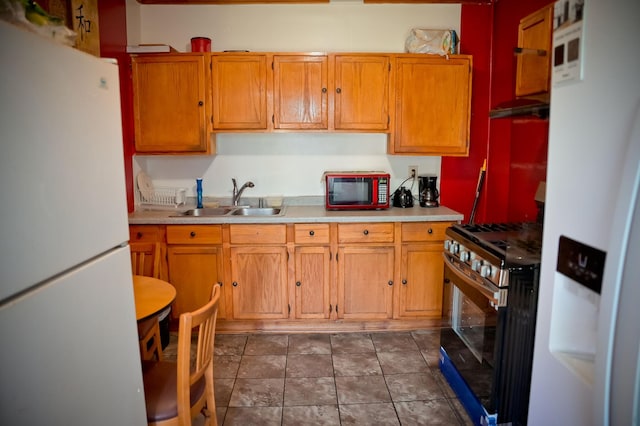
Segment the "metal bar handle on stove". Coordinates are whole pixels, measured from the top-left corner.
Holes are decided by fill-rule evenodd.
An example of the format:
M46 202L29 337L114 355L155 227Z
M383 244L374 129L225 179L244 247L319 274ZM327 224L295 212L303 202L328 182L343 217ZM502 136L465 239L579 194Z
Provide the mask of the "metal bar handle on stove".
M507 289L499 289L495 290L492 285L484 283L484 278L480 277L465 264L459 261L457 258L446 253L442 253L445 263L458 278L462 280L470 286L478 290L485 297L490 300L491 304L496 310L500 307L506 306L507 298Z

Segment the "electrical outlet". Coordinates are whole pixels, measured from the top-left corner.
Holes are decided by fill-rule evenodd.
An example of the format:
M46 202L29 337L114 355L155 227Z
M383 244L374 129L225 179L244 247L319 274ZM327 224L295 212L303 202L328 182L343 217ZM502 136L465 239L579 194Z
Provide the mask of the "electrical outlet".
M408 176L411 178L417 178L418 174L418 166L412 165L413 166L408 166Z

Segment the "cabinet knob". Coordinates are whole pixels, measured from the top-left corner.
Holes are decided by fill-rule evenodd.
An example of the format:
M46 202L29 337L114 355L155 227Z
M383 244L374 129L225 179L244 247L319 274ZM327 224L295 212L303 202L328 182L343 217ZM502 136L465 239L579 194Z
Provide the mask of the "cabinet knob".
M392 286L393 285L393 281L391 280L389 280L388 283L389 286Z
M432 234L433 232L432 228L429 228L427 232L429 233L427 234Z
M203 106L204 104L204 102L203 101L199 101L198 104L199 106Z
M299 281L297 281L296 284L296 286L300 287L301 286L301 282Z
M196 236L196 232L195 231L191 231L190 233L190 237L192 237L192 238Z
M407 284L407 280L405 279L403 279L402 282L403 285L406 285Z
M364 235L368 235L369 233L369 231L365 229L363 232Z
M143 235L143 233L141 232L137 232L136 237L138 238L136 239L141 239Z
M336 93L340 94L341 92L341 88L337 88L336 91Z
M327 93L327 88L325 87L322 88L322 93Z
M221 288L223 286L223 282L219 282L216 284L220 285Z
M232 281L232 286L237 287L238 285L238 283L234 281L233 283Z
M309 235L311 236L315 236L313 235L315 234L313 230L311 230L310 232L309 230Z

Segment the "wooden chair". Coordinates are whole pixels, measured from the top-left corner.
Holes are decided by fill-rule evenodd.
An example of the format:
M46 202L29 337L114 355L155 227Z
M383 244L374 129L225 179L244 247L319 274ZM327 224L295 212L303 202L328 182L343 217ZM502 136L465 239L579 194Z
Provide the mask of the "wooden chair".
M217 425L214 394L213 362L215 331L220 293L220 285L216 283L213 287L210 301L196 311L180 314L177 350L177 363L165 361L156 362L150 361L143 362L143 376L148 425L171 425L190 426L193 418L202 411L206 417L205 425ZM197 328L197 343L195 347L195 357L192 361L192 334Z
M141 275L159 278L160 274L160 243L150 243L138 242L136 243L130 243L131 259L132 271L134 275ZM162 359L162 344L158 317L153 317L138 323L138 331L140 352L142 360L148 360L156 358L160 362Z

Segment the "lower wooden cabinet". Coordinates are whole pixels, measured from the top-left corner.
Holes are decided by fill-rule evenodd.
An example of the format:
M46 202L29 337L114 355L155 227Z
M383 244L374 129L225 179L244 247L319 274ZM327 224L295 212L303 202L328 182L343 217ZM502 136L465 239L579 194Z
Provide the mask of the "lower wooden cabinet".
M172 317L177 320L181 313L193 311L201 307L209 301L213 284L220 283L224 295L225 287L223 281L222 242L220 225L172 225L167 227L167 260L169 271L169 281L176 289L176 298L172 311ZM224 303L220 304L218 317L224 319L227 315Z
M172 316L177 319L181 313L193 311L201 307L209 301L212 288L215 283L222 283L222 248L213 246L180 246L168 245L169 280L176 289L177 293ZM224 304L220 304L218 318L226 318Z
M409 326L412 321L421 320L420 324L440 319L442 310L443 271L442 245L449 222L410 222L412 223L274 224L177 225L150 227L134 226L130 228L131 238L144 241L166 238L168 280L176 287L177 293L172 316L177 319L181 313L194 310L208 301L213 284L221 283L223 292L218 316L239 331L290 325L311 332L317 327L325 330L336 320L336 327L371 322L386 328L396 321Z
M287 293L287 267L288 253L286 245L286 226L279 224L258 225L248 224L237 225L233 224L229 227L229 276L232 305L232 318L248 320L275 319L287 318L289 314L289 307Z
M394 278L394 247L347 246L338 248L338 300L336 309L338 318L351 319L386 319L392 317L392 302Z
M329 296L330 276L330 247L316 246L318 247L296 247L295 252L295 290L294 317L300 319L325 319L329 318L331 307Z
M435 243L421 245L415 244L406 244L402 245L401 266L401 280L397 288L399 294L396 318L410 318L425 317L439 318L442 312L443 282L442 251L442 244Z
M230 251L231 287L233 306L233 319L279 319L288 317L287 289L287 249L283 246L266 246L262 247L232 247Z
M396 289L398 293L396 308L394 314L394 318L440 318L442 314L443 287L444 271L442 256L443 244L446 228L453 224L449 222L417 222L419 223L401 223L401 251L400 282Z

